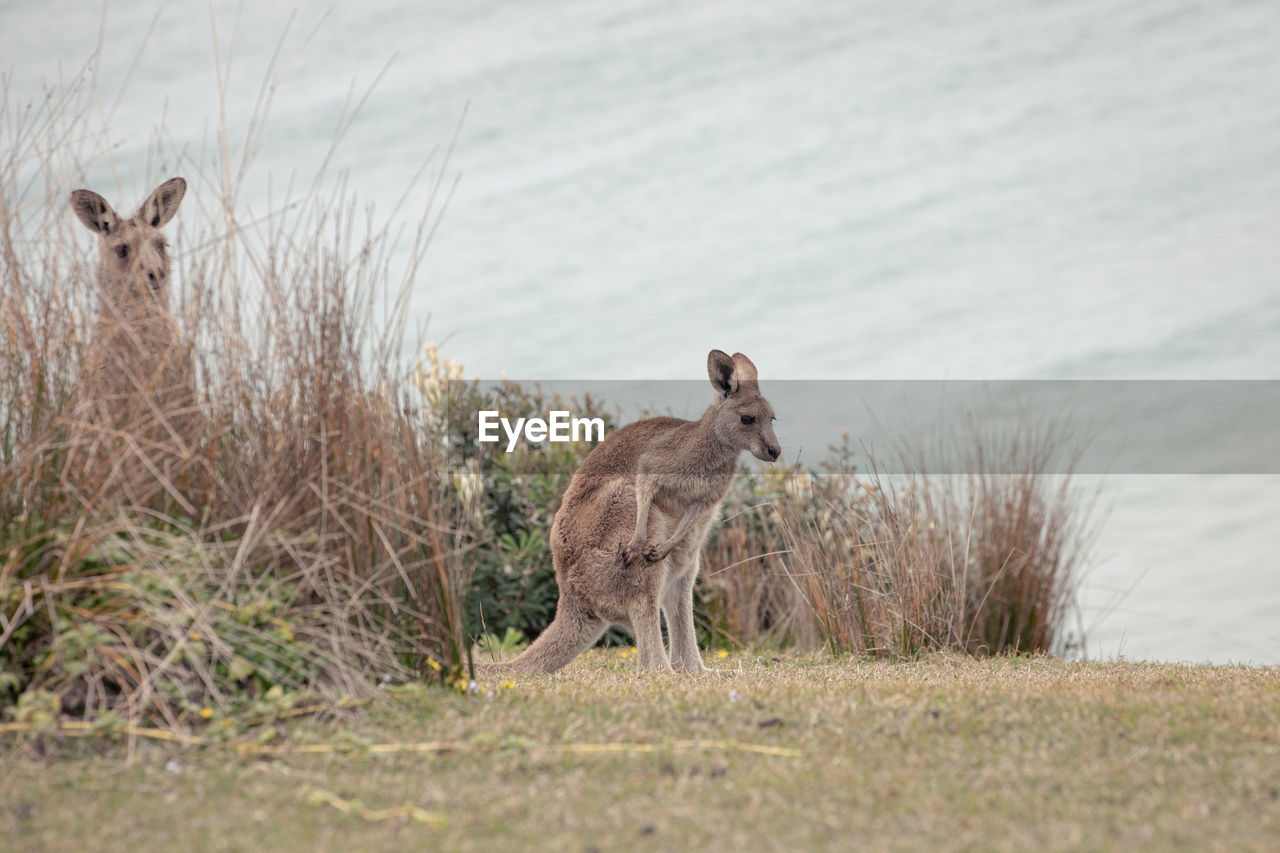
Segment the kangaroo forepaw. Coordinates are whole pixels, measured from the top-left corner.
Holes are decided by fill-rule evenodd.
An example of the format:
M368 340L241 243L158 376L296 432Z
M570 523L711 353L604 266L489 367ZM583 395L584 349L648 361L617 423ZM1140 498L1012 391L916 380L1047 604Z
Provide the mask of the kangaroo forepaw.
M670 549L665 549L656 545L649 548L644 554L645 559L650 562L656 562L662 560L670 553Z
M647 558L646 547L643 542L633 541L623 548L622 557L625 564L629 565L637 563Z

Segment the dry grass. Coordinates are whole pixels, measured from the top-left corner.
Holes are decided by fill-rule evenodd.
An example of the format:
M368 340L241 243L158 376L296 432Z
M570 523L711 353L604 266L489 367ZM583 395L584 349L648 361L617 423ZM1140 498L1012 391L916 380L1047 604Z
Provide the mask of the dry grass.
M460 557L452 489L422 428L422 401L403 358L403 306L443 202L445 162L438 157L421 192L423 216L398 278L392 273L389 226L371 221L342 183L287 201L279 216L241 222L237 197L250 165L225 152L254 148L222 140L206 163L172 155L192 187L170 230L180 288L170 299L180 337L155 375L130 375L113 397L94 392L91 334L101 302L95 288L93 240L68 213L67 196L89 165L67 141L96 138L96 96L85 78L34 104L0 103L0 545L0 697L28 692L88 718L109 710L135 720L176 726L200 709L257 701L270 686L335 695L370 691L371 679L427 672L429 661L460 662L466 568ZM248 131L251 138L265 119L266 101ZM183 381L178 394L167 379L176 368Z
M572 850L664 847L692 849L1111 849L1270 849L1280 828L1280 732L1273 712L1280 697L1280 674L1273 668L1066 662L1041 657L1001 658L933 657L899 663L821 655L777 660L730 656L715 677L635 677L633 657L596 651L557 674L482 686L476 694L405 688L358 719L281 728L265 756L250 737L248 750L152 745L122 765L123 747L101 754L103 741L43 739L61 758L49 763L28 740L10 745L4 761L25 784L0 789L0 831L22 849L57 848L90 832L100 845L146 849L492 849L496 847Z
M920 464L916 473L889 477L876 474L846 484L804 513L790 512L783 521L794 562L831 650L910 656L929 650L950 649L978 655L1067 651L1082 638L1068 635L1084 560L1094 532L1093 501L1074 490L1070 470L1056 474L1053 467L1069 444L1053 429L1023 425L1007 436L974 429L947 448L947 468L965 474L929 475Z
M798 467L739 480L726 503L725 518L710 538L703 589L712 627L731 642L748 648L761 642L892 657L912 657L929 651L952 650L978 655L1072 651L1082 640L1072 623L1077 589L1095 528L1092 497L1075 489L1070 470L1054 473L1070 443L1051 428L1025 426L1004 437L975 428L944 449L947 468L966 474L930 475L919 465L916 473L889 476L836 469L821 474Z
M722 510L723 521L714 527L709 538L699 590L714 635L737 647L794 646L804 649L813 649L822 642L821 626L792 568L794 553L782 522L788 512L801 510L810 497L787 487L810 482L804 471L781 471L758 478L740 477L727 497Z

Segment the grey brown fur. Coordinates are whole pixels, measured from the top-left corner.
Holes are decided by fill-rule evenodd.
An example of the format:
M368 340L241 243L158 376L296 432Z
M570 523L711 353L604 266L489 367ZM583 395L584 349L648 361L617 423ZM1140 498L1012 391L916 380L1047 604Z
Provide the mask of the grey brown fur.
M597 641L610 624L627 625L635 636L640 671L706 671L698 651L692 612L693 587L699 572L700 553L719 507L733 479L739 454L747 450L763 461L776 461L781 451L772 427L774 411L759 392L756 367L745 355L712 350L708 357L708 373L717 396L698 422L662 417L638 421L613 433L591 453L573 477L551 527L550 541L559 594L555 619L524 653L509 662L480 665L487 671L552 672L563 667ZM666 616L671 655L663 647L660 613Z
M77 218L99 238L98 312L80 368L78 417L97 437L90 443L101 470L110 472L101 493L140 506L178 496L178 476L194 459L192 451L196 437L195 394L189 348L182 343L169 304L170 261L161 229L173 218L186 191L185 180L173 177L156 188L131 218L122 219L99 193L80 188L70 195L70 205Z
M82 223L98 236L99 256L98 282L100 313L92 333L84 378L88 398L98 401L127 396L139 389L169 384L165 369L178 334L169 307L169 283L170 263L162 228L173 218L186 191L186 182L181 178L171 178L153 191L131 219L121 219L101 195L85 188L74 191L70 197L71 208Z

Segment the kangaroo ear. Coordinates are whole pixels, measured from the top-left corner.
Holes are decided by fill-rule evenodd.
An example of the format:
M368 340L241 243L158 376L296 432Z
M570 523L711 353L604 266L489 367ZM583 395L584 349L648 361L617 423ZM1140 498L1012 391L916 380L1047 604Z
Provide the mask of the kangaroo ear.
M709 376L711 383L715 389L727 397L736 391L738 387L738 378L736 374L734 360L721 350L713 349L709 354L707 363Z
M104 198L97 193L86 189L80 189L73 192L70 197L70 204L78 219L91 231L104 236L115 231L119 223L118 217L110 205Z
M754 383L758 382L758 373L756 367L748 357L741 353L735 353L732 357L736 378L739 383Z
M170 179L159 186L148 198L139 209L137 217L154 228L161 228L174 216L186 190L186 181L179 177Z

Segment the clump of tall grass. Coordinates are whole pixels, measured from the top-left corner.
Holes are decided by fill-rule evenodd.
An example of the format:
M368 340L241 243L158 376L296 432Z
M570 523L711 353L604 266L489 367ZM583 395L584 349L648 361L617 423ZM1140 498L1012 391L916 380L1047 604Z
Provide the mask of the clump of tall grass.
M168 362L185 366L186 393L161 395L147 376L117 400L86 399L86 354L97 308L92 240L69 215L66 198L88 165L70 142L98 137L91 87L77 82L31 104L14 102L6 85L0 107L0 583L0 706L23 696L50 695L63 710L89 716L108 711L170 725L232 710L275 689L331 695L366 692L377 679L409 677L463 662L462 601L468 578L456 521L460 503L425 424L425 403L403 358L405 301L441 207L445 160L426 170L425 210L399 279L392 276L390 226L375 224L343 184L286 203L284 215L242 222L237 198L249 164L231 158L225 138L208 163L176 158L192 189L178 216L174 277L183 287L170 298L181 337ZM266 116L262 104L251 136Z
M1023 425L1004 435L975 428L945 449L946 468L962 474L932 475L921 467L908 474L862 476L793 474L818 485L812 502L779 501L774 505L792 579L802 587L821 636L833 652L855 652L881 656L912 656L940 648L978 654L1062 652L1073 643L1069 635L1083 563L1094 530L1091 499L1078 493L1069 470L1053 470L1068 442L1055 428ZM908 458L923 459L923 453L910 452Z
M708 539L701 582L696 589L703 638L709 645L760 646L812 648L820 643L821 635L803 586L790 568L793 542L787 535L786 519L812 505L815 484L820 488L831 480L814 480L803 469L776 469L757 476L742 472L724 500L722 522L714 526Z

